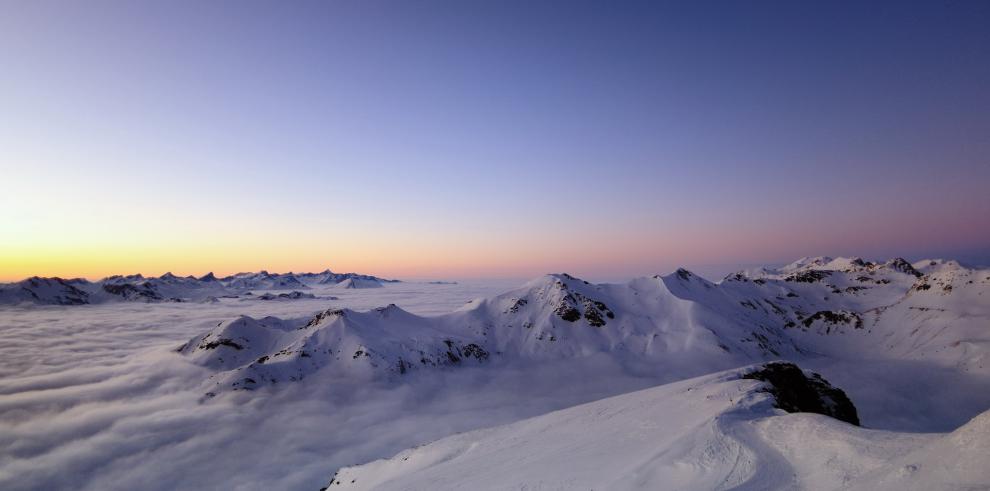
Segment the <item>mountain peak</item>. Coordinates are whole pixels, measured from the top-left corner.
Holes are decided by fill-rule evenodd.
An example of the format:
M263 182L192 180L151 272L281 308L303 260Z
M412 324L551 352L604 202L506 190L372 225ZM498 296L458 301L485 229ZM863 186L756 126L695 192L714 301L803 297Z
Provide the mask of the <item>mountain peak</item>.
M884 266L890 269L918 277L922 276L922 274L912 266L909 262L902 258L898 257L885 262Z

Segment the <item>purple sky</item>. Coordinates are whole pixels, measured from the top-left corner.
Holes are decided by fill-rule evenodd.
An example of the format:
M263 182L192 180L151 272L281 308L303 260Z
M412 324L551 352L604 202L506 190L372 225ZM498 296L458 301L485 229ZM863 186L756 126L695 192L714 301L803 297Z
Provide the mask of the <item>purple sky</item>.
M949 256L984 264L990 261L990 3L986 2L563 2L75 2L11 1L0 6L0 179L0 280L39 274L99 276L103 274L335 268L396 276L526 276L562 269L592 277L620 277L690 266L786 262L805 255Z

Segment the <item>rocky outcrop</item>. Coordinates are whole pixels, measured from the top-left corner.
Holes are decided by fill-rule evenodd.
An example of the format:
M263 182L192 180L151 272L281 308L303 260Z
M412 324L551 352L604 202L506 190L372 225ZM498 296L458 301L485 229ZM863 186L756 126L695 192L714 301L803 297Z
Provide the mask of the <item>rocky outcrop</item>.
M806 372L793 363L777 362L766 364L750 372L743 374L740 378L758 380L768 383L764 390L774 397L776 407L788 412L808 412L826 415L857 426L860 424L856 408L844 392L830 384L817 373Z

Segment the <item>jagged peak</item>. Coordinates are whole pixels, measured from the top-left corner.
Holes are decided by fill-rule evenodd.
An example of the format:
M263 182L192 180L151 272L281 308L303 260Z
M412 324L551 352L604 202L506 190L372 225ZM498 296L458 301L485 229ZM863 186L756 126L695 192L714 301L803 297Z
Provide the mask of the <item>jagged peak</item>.
M400 316L417 317L393 303L382 307L378 307L367 311L359 312L349 308L330 308L320 312L313 316L302 328L312 327L339 319L352 319L357 321L373 316L379 318L393 318Z
M339 318L345 318L349 313L353 313L352 309L330 308L317 314L308 321L304 328L313 327L318 325L329 319L331 320Z
M412 314L393 303L391 303L385 306L376 308L371 311L374 312L383 318L391 317L397 315L412 315Z
M676 282L684 284L696 283L704 285L706 288L715 285L703 277L702 277L683 267L679 267L674 271L666 275L656 275L652 278L659 280L664 283L672 282Z
M833 261L834 258L827 256L805 256L779 269L785 272L795 271L817 266L823 266Z
M574 282L578 282L587 284L588 282L567 273L552 273L544 276L550 278L567 283Z
M99 282L103 282L120 280L137 281L144 280L145 278L142 274L138 273L137 274L125 275L112 275L104 278Z
M806 257L798 260L780 269L781 272L790 273L810 270L845 271L852 271L861 270L865 268L873 268L875 264L858 256L844 257L816 256L818 257Z
M566 273L549 273L533 279L526 283L524 287L531 288L536 288L552 286L566 290L572 287L576 287L580 285L591 285L591 283Z
M918 277L923 276L920 272L906 260L900 257L897 257L886 262L883 266L890 269Z
M60 277L47 277L33 276L22 281L18 284L37 284L41 283L46 284L50 284L54 283L68 286L72 282L79 280L67 280Z

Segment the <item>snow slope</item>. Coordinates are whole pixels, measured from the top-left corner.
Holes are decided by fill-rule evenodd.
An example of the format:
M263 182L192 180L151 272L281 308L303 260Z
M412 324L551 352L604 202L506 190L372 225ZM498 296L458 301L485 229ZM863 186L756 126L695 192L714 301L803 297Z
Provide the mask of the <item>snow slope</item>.
M325 489L427 490L438 489L799 489L820 490L845 489L976 489L990 484L990 470L984 461L990 437L990 413L985 413L950 435L904 434L862 429L825 415L802 412L787 414L781 409L784 391L805 388L802 383L765 382L744 378L767 367L757 366L721 372L610 398L554 412L504 426L463 433L401 452L393 457L337 471Z

